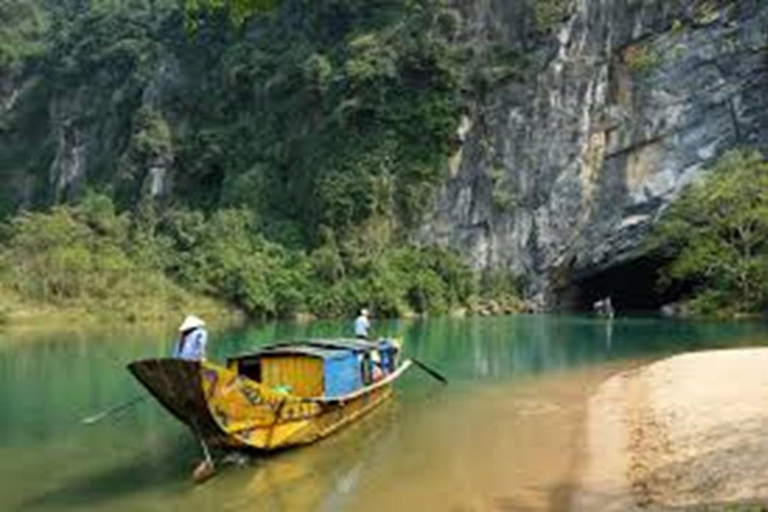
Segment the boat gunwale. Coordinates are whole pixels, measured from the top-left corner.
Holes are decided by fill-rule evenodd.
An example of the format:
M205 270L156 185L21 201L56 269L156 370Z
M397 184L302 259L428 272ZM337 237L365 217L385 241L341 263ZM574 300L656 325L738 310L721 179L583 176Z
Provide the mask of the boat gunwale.
M402 362L395 371L380 380L346 395L341 395L326 397L301 397L291 394L284 395L286 401L291 401L315 403L323 404L349 401L364 395L393 382L402 375L405 371L411 367L412 361L408 359ZM159 363L163 361L176 361L179 359L171 358L150 358L133 361L128 365L129 368L137 363L152 362ZM208 361L194 361L198 365L198 371L203 371L206 364L226 369L226 367L219 364ZM239 378L246 379L263 388L265 385L246 376L238 374ZM156 394L151 388L144 386L158 401L162 402Z
M318 403L345 402L359 397L391 383L402 375L405 371L411 367L412 361L409 359L402 362L395 371L388 375L384 378L368 386L359 389L349 394L329 397L296 397L298 400Z

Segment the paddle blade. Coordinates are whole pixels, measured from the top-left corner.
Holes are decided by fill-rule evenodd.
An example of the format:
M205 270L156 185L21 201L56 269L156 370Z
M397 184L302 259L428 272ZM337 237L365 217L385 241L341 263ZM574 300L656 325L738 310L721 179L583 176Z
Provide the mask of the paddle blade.
M435 369L424 363L414 358L410 359L421 369L437 380L444 384L448 384L448 379Z
M195 484L200 484L204 482L213 477L216 473L213 463L207 460L203 460L196 466L192 474L192 479Z

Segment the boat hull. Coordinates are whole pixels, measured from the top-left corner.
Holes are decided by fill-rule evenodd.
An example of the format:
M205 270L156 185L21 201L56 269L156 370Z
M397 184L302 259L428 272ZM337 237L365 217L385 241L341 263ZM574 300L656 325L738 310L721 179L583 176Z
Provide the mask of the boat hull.
M241 375L231 369L211 363L173 359L150 359L131 363L128 367L131 372L170 413L190 427L195 435L204 439L209 445L221 448L271 450L311 443L328 435L365 414L390 398L393 393L392 384L410 365L409 361L404 362L395 372L379 382L346 396L325 398L304 398L277 392Z

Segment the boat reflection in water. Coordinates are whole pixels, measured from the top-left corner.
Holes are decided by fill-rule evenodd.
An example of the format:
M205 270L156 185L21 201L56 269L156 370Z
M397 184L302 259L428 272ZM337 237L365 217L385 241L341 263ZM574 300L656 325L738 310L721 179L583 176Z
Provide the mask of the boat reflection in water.
M245 510L253 509L253 503L257 501L267 510L316 511L343 510L355 501L361 481L377 461L382 460L391 450L395 449L399 432L397 424L401 410L397 401L391 399L364 418L323 442L322 449L312 449L283 452L250 459L249 466L245 471L232 473L232 477L220 483L237 490L229 495L228 508Z

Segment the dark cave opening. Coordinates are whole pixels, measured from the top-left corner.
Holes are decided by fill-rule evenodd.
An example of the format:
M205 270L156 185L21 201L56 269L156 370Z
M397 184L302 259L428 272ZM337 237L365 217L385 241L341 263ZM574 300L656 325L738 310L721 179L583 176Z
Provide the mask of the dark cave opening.
M570 289L567 294L566 305L567 309L582 312L592 312L595 301L610 297L617 314L624 312L648 312L657 313L663 305L678 301L689 291L689 287L684 285L664 287L659 286L659 269L667 262L658 258L644 256L618 264L604 270L581 276L573 276Z

